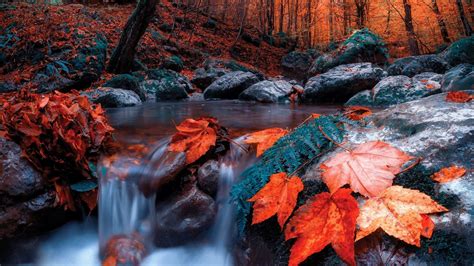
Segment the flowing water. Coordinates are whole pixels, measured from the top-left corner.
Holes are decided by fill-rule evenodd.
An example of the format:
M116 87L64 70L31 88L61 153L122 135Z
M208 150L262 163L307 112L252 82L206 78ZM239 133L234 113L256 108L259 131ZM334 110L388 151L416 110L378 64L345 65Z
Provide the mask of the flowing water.
M106 244L113 235L129 236L139 234L148 251L146 257L139 256L142 265L233 265L233 260L230 250L234 242L235 236L233 207L229 202L229 192L241 172L255 161L254 156L246 153L240 146L233 143L230 150L220 161L220 176L217 197L218 212L214 224L205 236L189 244L171 248L155 248L152 244L155 199L153 195L146 198L140 190L138 183L140 177L157 175L163 168L165 152L170 136L175 132L174 125L189 117L213 116L219 120L220 124L230 130L231 136L236 137L252 131L273 127L295 127L312 113L326 114L337 112L337 107L300 106L284 105L267 105L227 101L217 102L189 102L146 104L141 106L108 110L108 116L112 124L116 129L117 140L128 145L140 144L147 146L147 156L138 157L128 154L122 155L111 164L106 162L99 166L100 185L98 223L90 218L88 223L71 223L44 237L38 245L34 262L40 265L100 265L99 249L103 251ZM236 143L242 142L242 138L235 138Z

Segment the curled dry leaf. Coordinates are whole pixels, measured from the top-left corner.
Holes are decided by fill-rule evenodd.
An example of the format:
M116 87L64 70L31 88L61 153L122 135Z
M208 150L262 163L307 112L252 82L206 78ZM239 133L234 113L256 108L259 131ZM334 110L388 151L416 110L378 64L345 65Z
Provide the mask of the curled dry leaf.
M382 141L373 141L361 144L351 151L344 151L338 154L321 164L322 174L323 181L327 184L331 192L335 192L339 187L350 183L350 187L356 192L368 197L373 197L378 195L388 187L392 185L392 181L397 173L401 171L401 166L412 158L400 150Z
M56 181L55 180L54 185L56 193L56 203L60 206L64 206L64 210L69 210L74 211L76 210L74 200L71 193L69 186L60 183Z
M297 238L296 243L291 247L289 265L297 265L313 254L319 252L326 246L330 244L341 259L346 263L350 265L355 265L354 252L354 236L356 224L356 219L359 214L357 201L352 197L350 189L341 188L332 194L325 192L316 195L305 204L298 209L288 223L285 229L285 240Z
M352 106L345 108L345 110L344 115L348 118L352 120L357 120L355 121L361 120L366 117L372 115L372 112L370 108L362 106Z
M252 224L256 224L265 221L277 213L278 222L281 228L283 228L286 221L288 219L296 205L298 194L303 190L304 186L300 178L296 176L288 177L286 173L278 173L272 175L268 183L257 193L250 199L247 201L254 202Z
M461 177L466 173L466 169L465 168L454 165L453 166L444 168L432 175L432 179L440 183L446 183Z
M258 157L261 155L269 148L279 139L288 133L288 130L280 128L271 128L267 129L252 133L245 139L245 143L250 144L257 144L257 149L256 156Z
M214 118L202 117L204 118L192 119L187 119L180 123L176 128L178 132L174 134L168 148L169 151L180 152L186 152L186 160L187 164L193 163L206 153L211 147L215 145L217 138L217 133L219 128L218 121Z
M141 236L136 233L129 235L115 235L110 238L106 244L103 265L111 266L120 265L139 265L141 259L144 257L146 249Z
M446 101L448 102L465 103L471 101L474 97L474 95L470 95L469 93L462 91L451 91L447 93L446 97Z
M420 246L420 235L431 235L433 225L429 221L421 215L447 211L447 209L435 202L427 195L416 190L407 189L400 186L393 186L388 188L378 197L367 200L360 210L360 215L357 220L359 228L356 237L356 241L374 232L379 228L383 229L386 233L403 241L411 245Z

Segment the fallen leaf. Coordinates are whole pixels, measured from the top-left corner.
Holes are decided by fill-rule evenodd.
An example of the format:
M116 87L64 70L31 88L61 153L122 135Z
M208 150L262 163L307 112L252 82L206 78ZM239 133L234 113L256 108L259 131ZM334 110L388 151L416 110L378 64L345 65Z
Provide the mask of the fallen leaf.
M427 214L447 211L447 209L435 202L427 195L416 190L407 189L400 186L393 186L388 188L378 197L368 199L361 208L357 223L359 227L356 237L356 241L365 237L380 228L390 235L399 239L411 245L420 246L420 234L428 235L432 230L428 228L425 233L422 227L427 227L427 220L423 221L422 214Z
M446 101L448 102L465 103L471 101L474 97L468 93L463 91L451 91L447 93L446 97Z
M412 158L400 150L382 141L372 141L361 144L351 151L344 151L338 154L321 164L322 174L322 179L329 188L331 192L335 192L338 188L346 184L350 184L350 187L356 192L368 197L373 197L378 195L388 187L392 185L392 181L397 173L401 171L401 166Z
M321 117L321 115L316 113L313 113L313 115L312 113L310 117L314 119L316 119L320 117Z
M265 221L277 213L278 222L281 228L283 228L286 221L288 219L296 205L298 194L303 190L304 186L300 178L296 176L288 177L286 173L279 173L271 175L268 183L257 193L250 199L247 201L254 202L253 209L252 224L256 224Z
M344 115L348 118L352 120L357 120L355 121L361 120L366 117L372 115L372 112L370 108L361 106L352 106L345 108L345 110Z
M94 210L97 206L98 194L98 189L93 189L93 190L80 193L80 197L82 201L86 204L89 210L90 211Z
M461 177L466 173L466 169L462 167L459 167L455 165L452 165L454 166L444 168L432 175L432 179L440 183L446 183Z
M217 138L217 132L219 127L215 118L199 118L197 119L186 119L175 128L179 131L174 134L168 148L169 151L180 152L186 152L186 160L187 164L193 163L206 153L211 147L215 145Z
M257 149L256 156L258 157L261 155L269 148L279 139L288 133L288 130L287 130L280 128L271 128L252 133L245 139L245 143L250 144L257 144Z
M297 265L313 254L319 252L326 246L330 244L341 259L346 263L350 265L355 265L354 252L354 236L356 224L356 219L359 214L357 201L352 197L350 189L341 188L332 194L325 192L316 195L305 204L298 209L288 223L285 229L285 239L298 238L290 250L290 256L289 265Z
M56 201L59 205L60 206L64 206L64 209L67 210L76 211L74 201L71 192L68 186L61 184L60 183L55 181L54 184L56 192Z
M435 225L433 221L429 216L425 214L421 214L422 220L422 227L421 236L423 236L427 238L431 238L433 232L435 227Z

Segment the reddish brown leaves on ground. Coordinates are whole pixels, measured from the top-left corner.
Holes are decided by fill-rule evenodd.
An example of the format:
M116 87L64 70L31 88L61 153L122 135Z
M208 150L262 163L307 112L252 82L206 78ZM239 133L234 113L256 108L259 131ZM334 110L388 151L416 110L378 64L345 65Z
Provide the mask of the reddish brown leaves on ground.
M447 93L446 97L446 101L448 102L465 103L471 101L473 98L474 100L474 95L470 95L469 93L462 91L451 91Z
M193 163L206 153L211 147L215 145L217 138L217 133L219 129L218 121L214 118L202 117L204 118L192 119L186 119L175 128L179 131L173 135L171 142L168 148L169 151L180 152L186 152L186 160L187 164Z
M444 168L432 175L432 179L440 183L446 183L461 177L466 173L466 169L465 168L454 165L453 166Z
M86 97L75 94L65 94L57 92L51 94L43 95L24 93L19 93L3 104L2 122L7 132L7 136L19 144L25 152L28 159L40 170L48 169L55 173L66 174L70 171L74 172L89 168L88 162L94 156L98 155L98 153L110 139L113 128L109 125L102 108L98 105L91 105Z
M3 112L1 118L7 137L18 143L24 152L26 157L43 175L61 182L55 183L59 201L69 209L73 209L68 185L81 180L85 177L92 178L93 174L89 168L90 162L96 161L100 151L104 151L110 142L113 129L108 123L103 110L99 105L91 105L87 98L75 93L71 94L55 93L42 95L20 92L3 103Z
M256 156L258 157L261 155L269 148L279 139L288 133L288 130L280 128L271 128L252 133L245 139L245 143L250 144L255 144L257 145L257 149Z
M321 250L330 243L335 251L344 262L350 265L355 265L354 252L354 236L356 225L356 219L359 214L357 201L351 195L352 190L343 188L338 190L333 194L325 192L315 196L303 206L298 209L288 223L285 232L285 239L298 238L292 247L290 256L289 265L297 265L314 253L321 251Z
M344 151L338 154L321 164L322 174L323 181L327 184L331 192L335 192L339 187L349 183L354 192L358 192L367 197L373 197L378 195L388 187L392 185L392 181L395 177L395 174L399 173L402 165L412 158L403 152L382 141L372 141L360 145L351 151Z
M356 121L364 119L364 118L369 116L372 115L372 112L370 108L361 106L353 106L345 108L344 113L344 115L348 118L352 120L356 120Z
M412 245L420 246L420 235L424 235L431 236L434 225L430 224L429 218L423 217L422 214L427 214L447 211L447 209L433 201L430 197L416 190L407 189L400 186L393 186L388 188L378 197L372 198L366 201L360 210L360 215L357 220L359 231L357 232L356 241L374 232L379 228L383 229L388 234Z
M253 215L252 224L256 224L264 221L276 214L277 216L280 227L283 228L286 221L288 219L296 205L298 194L303 190L304 186L300 178L296 176L288 177L286 173L279 173L271 175L269 182L256 194L252 198L247 201L254 202L253 209Z

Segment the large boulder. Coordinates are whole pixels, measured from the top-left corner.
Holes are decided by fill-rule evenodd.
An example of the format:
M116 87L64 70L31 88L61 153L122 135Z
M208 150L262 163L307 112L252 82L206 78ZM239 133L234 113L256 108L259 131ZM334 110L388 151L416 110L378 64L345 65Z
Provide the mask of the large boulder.
M474 35L466 38L461 39L453 43L445 50L440 54L451 66L454 66L465 63L474 64Z
M192 77L191 82L191 83L195 85L200 89L203 90L213 83L215 80L229 72L229 71L223 68L199 68L194 71L193 79Z
M363 29L354 32L339 48L331 52L318 57L313 63L308 74L313 75L320 73L323 73L334 67L345 64L367 62L371 62L380 66L385 64L388 59L388 50L386 45L380 37L367 29Z
M212 198L208 195L199 190L194 184L189 184L180 192L175 194L163 201L159 201L156 205L155 234L155 245L162 247L180 245L190 241L211 227L215 218L217 210L217 206Z
M239 96L239 100L254 101L266 103L274 103L287 101L289 96L293 90L293 85L287 81L283 80L269 81L271 80L266 80L257 83L251 86L242 92Z
M61 208L56 208L55 201L56 194L54 190L31 165L27 160L22 157L22 152L19 146L15 143L0 137L0 200L1 204L0 219L0 240L15 237L21 237L31 233L36 233L48 230L60 225L68 219L66 214Z
M210 85L204 92L204 99L237 99L240 93L255 83L259 82L259 78L254 74L250 72L237 71L231 72L219 78Z
M428 72L417 75L412 78L405 76L389 76L380 81L373 89L360 92L352 97L345 105L380 106L388 106L415 100L441 92L441 87L440 83L442 75L434 73Z
M474 65L470 64L460 64L446 72L442 80L441 85L443 91L449 91L470 90L474 90Z
M284 72L284 76L301 80L305 79L308 71L311 65L314 60L319 54L312 53L301 51L293 51L282 57L281 64L282 68Z
M140 80L136 77L129 74L120 74L115 76L103 84L103 87L120 88L118 89L130 90L134 92L139 96L142 101L146 101L146 95L145 91L141 88L139 82Z
M147 72L147 77L148 81L142 82L141 85L151 99L156 99L156 101L174 100L178 100L188 98L188 93L192 93L194 90L192 85L186 77L175 72L170 70L164 69L155 69Z
M352 96L361 91L373 88L384 76L384 71L380 68L375 66L371 63L358 63L354 64L342 65L334 68L325 73L316 76L309 79L305 86L304 92L302 96L302 101L306 102L323 103L344 103Z
M134 92L130 90L119 89L113 88L101 87L92 91L83 93L83 94L87 96L92 103L100 104L105 108L110 108L125 107L134 106L138 105L142 103L139 96Z
M441 57L437 55L428 55L412 56L395 60L393 64L387 69L388 74L392 76L398 75L402 75L412 77L418 74L426 72L431 72L443 74L449 69L449 64Z
M436 225L433 234L430 239L422 237L421 248L410 246L394 238L390 238L382 231L383 238L389 240L385 243L377 238L368 237L356 242L356 261L362 265L372 264L379 265L393 262L392 259L403 259L402 265L472 265L474 261L474 250L471 244L474 240L474 227L472 222L474 218L474 199L472 191L474 190L473 154L474 148L474 102L462 103L445 102L446 92L414 101L397 105L379 112L367 118L368 125L361 127L348 124L344 147L352 148L361 143L378 140L383 141L400 149L415 157L420 158L420 162L415 166L396 176L393 183L404 187L421 191L450 210L447 212L431 216ZM431 175L443 168L455 165L468 169L466 174L459 179L446 183L437 183L432 180ZM320 163L340 152L344 152L344 149L339 148L325 155L310 167L302 177L305 182L311 181L320 182ZM389 262L380 259L381 249L385 250L394 256ZM375 241L370 244L366 241ZM468 91L471 95L474 91Z

